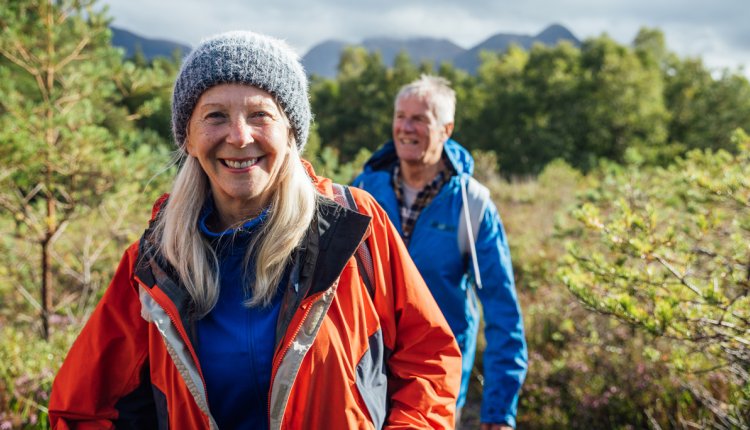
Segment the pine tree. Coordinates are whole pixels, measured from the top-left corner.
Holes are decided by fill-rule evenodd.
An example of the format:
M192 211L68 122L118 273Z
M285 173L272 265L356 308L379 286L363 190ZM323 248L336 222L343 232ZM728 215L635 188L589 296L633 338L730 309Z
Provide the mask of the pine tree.
M0 206L9 215L12 233L16 244L32 244L37 250L39 264L18 274L27 299L35 303L28 291L38 284L42 336L46 339L49 334L49 320L56 280L62 269L54 267L54 246L70 222L101 207L110 193L131 176L126 159L138 146L124 127L129 121L129 110L120 103L125 94L117 86L115 76L122 75L122 54L111 46L108 22L103 13L94 9L94 0L21 0L5 5L0 14L0 145Z

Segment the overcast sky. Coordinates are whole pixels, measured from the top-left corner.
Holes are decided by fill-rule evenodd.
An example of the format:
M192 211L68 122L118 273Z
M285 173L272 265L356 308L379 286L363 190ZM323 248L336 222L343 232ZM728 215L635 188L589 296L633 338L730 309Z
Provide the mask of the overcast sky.
M702 57L706 65L713 69L729 68L734 71L743 66L745 75L750 76L750 0L475 0L377 0L277 0L260 2L249 0L226 0L219 2L191 0L101 0L100 4L107 4L114 25L146 37L171 40L194 46L203 38L222 31L245 29L269 34L286 40L302 55L319 42L332 39L355 43L372 36L410 37L423 36L446 38L467 49L498 33L536 34L552 23L562 24L581 40L606 33L620 43L630 44L641 27L656 27L664 32L668 48L681 56Z

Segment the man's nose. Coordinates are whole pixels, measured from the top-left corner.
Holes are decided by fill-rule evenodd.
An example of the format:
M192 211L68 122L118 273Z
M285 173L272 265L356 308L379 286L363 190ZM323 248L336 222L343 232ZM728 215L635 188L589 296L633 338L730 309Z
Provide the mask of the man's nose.
M408 131L411 132L415 130L414 124L414 120L413 120L409 118L405 118L403 119L402 120L402 129L403 127L404 131Z

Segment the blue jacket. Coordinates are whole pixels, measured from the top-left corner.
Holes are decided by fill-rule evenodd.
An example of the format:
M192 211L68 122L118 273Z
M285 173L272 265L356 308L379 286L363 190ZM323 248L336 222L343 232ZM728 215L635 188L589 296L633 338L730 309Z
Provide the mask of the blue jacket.
M474 359L480 317L477 304L477 295L482 304L487 344L483 357L484 375L484 388L481 421L491 423L505 423L515 427L518 394L527 372L527 352L520 309L515 290L512 266L508 244L501 220L494 204L490 202L483 215L476 243L478 259L483 289L473 289L470 255L462 255L458 245L457 228L462 207L461 182L473 174L474 161L469 152L454 140L450 139L445 142L444 151L457 174L448 181L427 207L422 210L413 230L408 249L410 254L448 322L457 340L463 356L462 380L458 406L463 406ZM392 169L398 161L392 140L379 149L366 164L363 172L354 180L354 185L370 192L384 209L401 234L403 234L398 202L392 186Z

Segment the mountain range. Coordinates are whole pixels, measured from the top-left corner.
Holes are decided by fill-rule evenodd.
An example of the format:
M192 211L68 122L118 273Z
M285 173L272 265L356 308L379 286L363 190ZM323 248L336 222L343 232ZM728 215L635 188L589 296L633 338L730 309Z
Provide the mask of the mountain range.
M172 57L176 51L179 51L183 56L190 52L191 48L189 45L167 40L157 39L149 39L126 30L115 27L110 27L112 34L112 42L113 46L125 49L125 58L132 58L138 50L149 60L158 57Z
M580 41L564 25L552 24L536 35L529 35L506 33L498 33L470 48L466 49L447 39L421 37L401 39L384 37L364 39L359 45L371 52L379 51L385 63L391 66L399 52L405 51L414 62L430 62L437 66L444 62L450 62L457 68L475 73L480 62L479 55L480 51L504 52L513 43L528 51L535 43L553 46L565 40L576 46L580 46ZM329 40L314 46L303 56L302 62L309 75L315 74L326 77L335 77L341 52L348 46L354 44L333 40Z
M456 67L474 74L479 64L479 55L480 51L504 52L512 43L528 50L536 43L553 46L563 41L568 41L577 47L581 43L564 25L552 24L536 35L501 33L495 34L473 47L466 49L447 39L441 38L419 37L401 39L385 37L368 38L359 43L354 44L336 40L324 41L312 47L302 58L302 62L309 75L318 75L330 78L335 77L341 53L347 46L356 45L362 46L370 52L379 52L386 64L391 65L398 54L404 50L414 62L430 62L437 66L444 62L452 63ZM144 38L126 30L112 27L113 36L112 44L125 49L126 57L130 57L139 49L148 60L158 56L171 57L177 49L185 56L190 50L190 46L166 40Z

